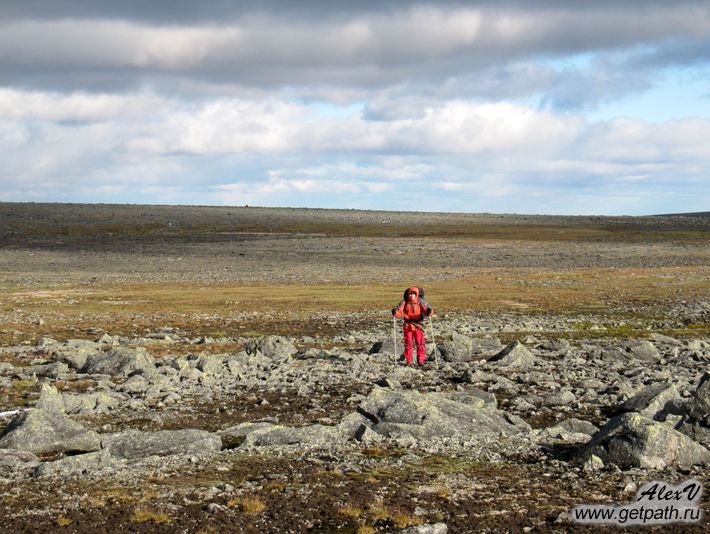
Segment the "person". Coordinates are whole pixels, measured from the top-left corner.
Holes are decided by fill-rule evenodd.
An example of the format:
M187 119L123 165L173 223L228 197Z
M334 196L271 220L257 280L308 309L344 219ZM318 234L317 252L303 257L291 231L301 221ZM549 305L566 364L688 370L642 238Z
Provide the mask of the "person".
M413 343L416 343L417 349L417 360L420 366L426 361L426 352L424 326L423 324L424 318L432 315L433 310L429 304L423 299L423 289L419 287L413 286L405 290L402 301L396 307L392 309L393 316L397 318L403 318L404 355L407 365L412 365Z

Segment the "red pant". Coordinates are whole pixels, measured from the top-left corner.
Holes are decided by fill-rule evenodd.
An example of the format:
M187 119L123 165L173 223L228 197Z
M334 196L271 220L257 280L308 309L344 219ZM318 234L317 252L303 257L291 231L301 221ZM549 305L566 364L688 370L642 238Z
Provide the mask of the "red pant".
M421 364L426 360L426 351L424 330L410 323L405 323L403 328L404 340L404 355L408 364L412 364L413 340L417 346L417 355L418 363Z

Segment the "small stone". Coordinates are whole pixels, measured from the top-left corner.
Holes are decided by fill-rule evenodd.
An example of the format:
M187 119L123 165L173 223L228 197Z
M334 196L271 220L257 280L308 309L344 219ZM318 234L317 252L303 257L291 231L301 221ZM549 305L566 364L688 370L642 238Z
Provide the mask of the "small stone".
M592 472L597 471L603 469L604 465L603 460L599 457L595 455L591 455L589 459L584 462L583 469L586 472Z

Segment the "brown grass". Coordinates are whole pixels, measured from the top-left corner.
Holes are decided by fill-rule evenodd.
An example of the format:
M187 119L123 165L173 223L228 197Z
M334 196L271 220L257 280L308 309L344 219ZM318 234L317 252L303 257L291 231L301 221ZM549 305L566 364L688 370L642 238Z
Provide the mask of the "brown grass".
M387 284L355 285L322 284L314 285L289 285L287 293L281 285L126 284L116 287L64 287L30 292L25 289L11 289L0 295L0 307L8 305L27 314L37 314L46 318L46 324L5 322L0 333L0 343L17 343L47 335L62 339L74 337L97 337L95 328L114 334L140 335L159 326L175 328L182 335L243 336L277 333L297 335L319 333L327 335L336 330L325 321L313 322L313 314L326 311L341 312L366 312L358 320L371 323L389 318L389 310L401 296L401 288L412 282L403 280ZM637 307L686 299L710 299L710 266L677 268L556 270L508 269L487 269L465 278L447 281L435 281L425 284L429 301L438 312L463 311L477 312L522 311L529 313L614 313L628 303ZM155 357L173 353L174 345L155 343L149 347ZM195 345L196 351L223 352L242 348L214 345ZM71 300L57 298L71 292ZM701 331L708 325L695 325Z
M170 516L165 513L143 508L139 508L134 511L130 518L130 521L136 523L151 523L164 524L172 522Z
M422 220L419 224L401 223L364 223L321 221L279 222L272 221L267 224L191 224L172 228L164 224L156 223L133 224L129 223L100 224L38 224L23 231L25 236L37 239L126 238L139 236L153 236L163 239L195 238L237 234L303 234L348 237L421 237L541 241L575 241L680 242L696 242L707 239L709 233L701 229L669 229L641 227L637 225L616 223L571 225L552 222L532 224L488 223L473 221L442 223L432 223Z
M237 507L244 513L248 515L257 515L264 511L266 507L265 503L259 497L255 496L253 497L239 497L231 499L226 503L230 507Z

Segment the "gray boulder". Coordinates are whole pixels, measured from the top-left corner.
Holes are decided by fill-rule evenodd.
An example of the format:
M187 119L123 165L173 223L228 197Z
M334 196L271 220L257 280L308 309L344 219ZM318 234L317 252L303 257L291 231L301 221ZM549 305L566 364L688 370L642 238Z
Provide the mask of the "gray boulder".
M340 433L337 427L316 424L303 427L294 428L274 425L270 428L263 428L256 432L250 432L246 437L243 448L270 446L276 446L299 445L309 448L328 448L346 441L344 435Z
M600 430L593 424L585 420L581 420L576 418L570 418L557 423L555 426L568 432L581 433L591 436Z
M395 355L395 345L393 340L391 337L382 341L378 341L373 344L369 350L367 354L384 354ZM403 342L401 338L401 335L398 331L397 347L398 357L403 351Z
M613 463L624 469L635 467L655 469L662 469L670 466L687 467L698 464L706 465L710 464L710 452L706 448L665 424L653 421L636 413L627 413L611 419L592 439L581 453L581 462L587 461L592 455L598 456L605 463Z
M150 383L147 378L141 375L133 375L127 380L121 384L116 387L116 390L125 393L133 395L138 394L142 394L146 392L150 386Z
M453 333L450 340L445 340L437 343L437 347L445 361L454 362L466 362L483 358L492 354L498 353L503 347L499 339L495 337L471 338L457 333Z
M538 442L572 445L573 444L583 444L589 442L593 434L597 432L598 428L587 421L571 418L560 422L553 426L540 430L533 431Z
M217 452L222 449L222 442L219 435L207 431L191 429L185 429L173 431L167 430L153 432L143 432L135 430L130 430L104 436L102 440L102 445L113 457L129 459L137 459L152 456L165 456L179 454L207 454Z
M245 345L245 351L249 354L256 354L257 352L264 356L273 360L279 360L286 359L293 355L298 351L290 339L280 336L271 335L256 339L248 340Z
M40 377L52 378L56 379L60 375L65 374L69 372L69 368L65 363L59 362L54 362L45 364L35 365L22 368L16 368L16 371L20 372L22 376L27 377L35 376Z
M614 415L631 412L636 412L648 418L659 420L664 420L666 415L673 411L674 401L680 400L680 394L675 386L665 383L659 383L647 386L616 409Z
M95 412L105 412L113 410L119 407L127 398L119 393L111 392L96 392L94 393L79 394L73 395L65 394L62 396L66 412L69 414L85 414Z
M153 359L143 347L135 348L118 347L112 349L107 352L90 356L82 369L82 372L94 374L106 374L114 376L126 376L138 372L147 376L154 374L156 369Z
M495 363L499 366L505 368L528 368L533 367L538 363L538 359L519 341L515 341L488 360Z
M44 477L57 477L82 476L106 467L112 466L117 463L106 450L99 451L67 457L51 462L45 462L37 466L32 476L39 478Z
M65 406L63 400L63 396L57 389L57 388L46 383L43 383L41 389L40 396L35 406L35 408L49 412L65 413Z
M473 359L473 342L471 338L454 332L451 336L451 340L444 340L436 344L443 360L450 362L467 362Z
M0 449L0 479L20 479L29 477L40 463L38 458L33 454L29 452L12 449Z
M707 419L710 415L710 372L706 371L702 377L696 390L687 404L688 414L691 420L696 421L702 421Z
M661 355L654 345L649 341L642 341L626 344L625 349L626 353L638 360L651 363L657 362L661 359Z
M507 421L503 415L495 409L490 399L484 399L477 395L468 395L457 393L422 393L410 390L393 390L376 387L358 407L358 412L369 420L374 431L387 437L410 436L420 440L435 437L460 436L472 436L488 432L511 434L517 433L520 429Z
M96 432L88 430L80 424L57 412L49 412L37 409L31 409L16 416L0 436L0 448L10 448L29 452L38 455L67 452L88 452L98 450L101 442L99 436Z
M79 372L86 364L87 359L91 356L101 353L105 345L88 340L72 339L65 342L56 347L52 352L55 359L66 364L74 370Z

